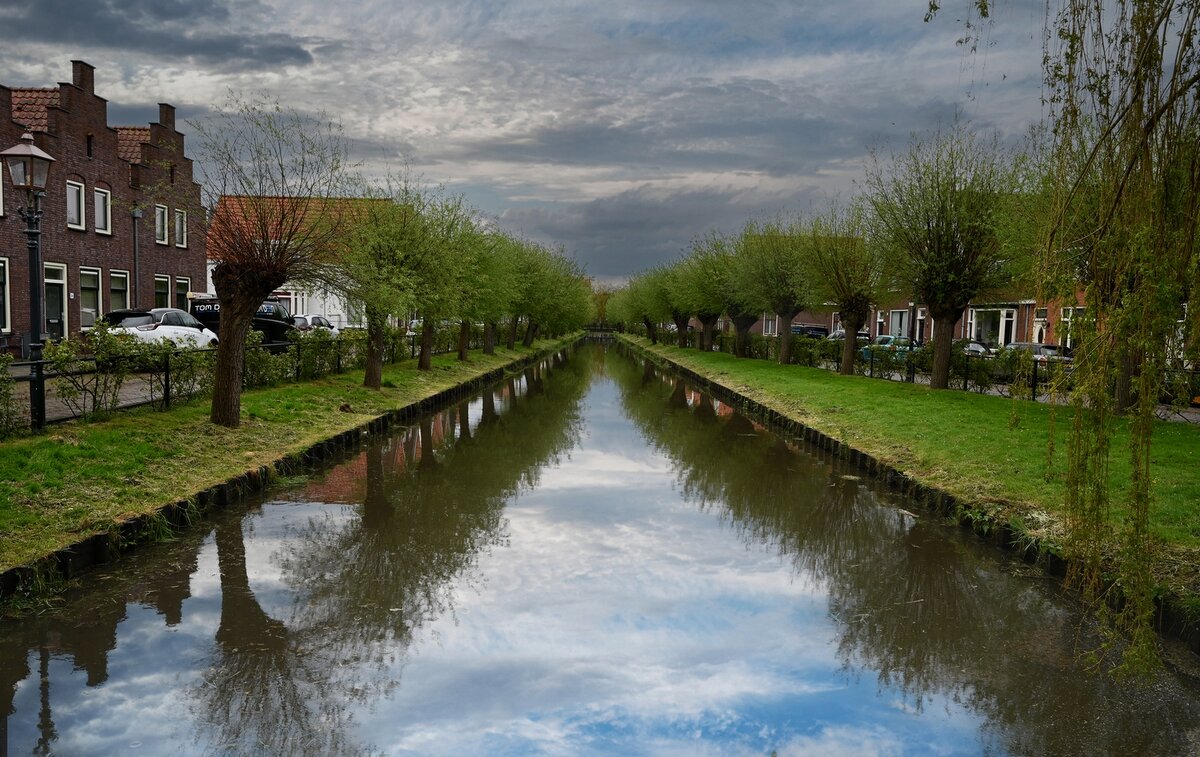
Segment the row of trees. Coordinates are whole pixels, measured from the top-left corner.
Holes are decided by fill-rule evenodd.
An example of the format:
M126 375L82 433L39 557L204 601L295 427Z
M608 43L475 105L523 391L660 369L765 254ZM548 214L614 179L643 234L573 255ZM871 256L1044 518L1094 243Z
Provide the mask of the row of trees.
M775 314L785 332L797 314L806 310L836 310L849 337L844 344L840 371L852 375L856 333L866 323L872 308L903 297L925 304L934 322L934 360L930 382L936 389L948 386L953 329L970 300L1013 281L1029 268L1027 188L1022 165L1014 153L961 129L913 141L908 151L887 161L873 160L866 178L867 193L850 203L806 216L749 221L736 235L712 233L695 240L688 255L677 262L635 277L625 289L615 294L610 307L616 319L644 325L655 340L657 323L673 322L684 346L689 318L701 322L700 349L710 349L716 322L723 314L733 322L737 334L735 354L744 356L749 330L763 312ZM780 342L780 363L789 362L789 339Z
M335 122L304 117L273 102L235 100L208 120L197 124L206 192L211 196L207 251L215 264L211 276L222 311L211 414L213 423L235 428L239 423L246 334L258 305L286 282L333 291L364 310L369 337L364 386L381 387L385 331L389 322L406 322L414 312L421 319L419 369L429 370L436 329L452 322L459 326L459 358L465 360L472 323L485 325L485 353L493 353L502 324L510 349L520 336L527 346L540 334L559 334L588 322L593 305L591 284L580 267L560 249L552 249L503 232L458 195L399 176L372 181L357 174L348 159L347 143Z

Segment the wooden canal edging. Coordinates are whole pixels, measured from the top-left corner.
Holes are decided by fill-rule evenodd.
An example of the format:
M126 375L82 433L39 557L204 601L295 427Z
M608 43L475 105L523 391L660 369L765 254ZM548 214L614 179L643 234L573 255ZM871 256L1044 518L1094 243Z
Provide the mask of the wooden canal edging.
M236 503L246 496L265 490L278 478L311 471L337 456L356 451L367 438L389 432L392 428L426 414L443 409L514 373L573 346L585 337L564 341L402 407L396 408L299 451L284 456L182 499L166 504L154 513L145 514L114 525L111 530L88 537L41 559L34 564L12 568L0 574L0 605L19 594L41 594L40 587L76 577L90 566L107 562L162 531L164 522L172 532L188 528L206 513Z
M735 390L626 339L619 339L619 344L662 368L678 374L699 389L708 393L787 439L811 445L835 458L845 461L865 474L885 483L889 488L910 498L934 514L953 519L985 541L1017 555L1026 562L1040 567L1056 578L1065 579L1069 562L1033 536L996 517L986 509L978 508L948 492L926 484L867 453L857 449L771 407L745 396ZM1200 624L1175 604L1156 598L1155 628L1163 636L1180 640L1194 653L1200 654Z

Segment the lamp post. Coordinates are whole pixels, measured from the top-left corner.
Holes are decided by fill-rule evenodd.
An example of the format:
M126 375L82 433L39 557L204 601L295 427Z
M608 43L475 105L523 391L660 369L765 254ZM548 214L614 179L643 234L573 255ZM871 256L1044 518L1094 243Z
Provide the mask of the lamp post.
M44 322L43 304L42 267L40 244L41 199L46 189L50 165L55 159L35 146L33 135L27 131L21 138L21 143L0 153L9 170L14 189L24 190L27 204L19 210L21 217L25 220L29 263L29 359L35 363L34 370L39 374L41 369L42 333ZM44 423L44 384L36 377L30 384L32 426L39 429Z

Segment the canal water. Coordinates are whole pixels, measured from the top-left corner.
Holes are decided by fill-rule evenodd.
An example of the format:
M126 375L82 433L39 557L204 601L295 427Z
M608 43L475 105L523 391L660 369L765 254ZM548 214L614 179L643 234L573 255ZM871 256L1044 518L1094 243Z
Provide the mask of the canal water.
M174 542L148 547L92 574L62 608L0 626L0 740L9 755L390 754L1170 755L1200 752L1200 686L1186 674L1166 670L1146 682L1120 684L1094 669L1085 654L1097 642L1089 626L1052 582L816 452L787 443L692 387L609 347L588 345L546 361L458 406L374 440L328 469L209 519Z

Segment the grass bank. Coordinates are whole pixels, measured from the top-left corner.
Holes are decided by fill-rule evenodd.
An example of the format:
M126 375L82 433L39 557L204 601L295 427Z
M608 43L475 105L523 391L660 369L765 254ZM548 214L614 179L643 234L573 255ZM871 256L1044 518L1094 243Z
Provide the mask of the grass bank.
M162 413L147 408L120 412L103 421L57 425L41 434L0 443L0 573L33 563L93 536L114 533L123 524L242 475L265 467L386 414L530 357L574 342L574 337L558 341L540 340L530 348L498 349L492 357L473 351L465 364L449 354L435 358L432 371L419 372L413 359L384 367L384 388L377 392L363 388L361 369L304 383L249 390L242 396L242 424L235 430L210 424L208 401L198 400Z
M891 466L918 482L950 494L993 523L1008 524L1050 550L1061 544L1065 528L1065 478L1070 410L1033 402L957 391L935 391L920 385L840 375L828 371L650 344L647 339L624 337L639 348L688 369ZM1161 546L1156 572L1163 594L1195 621L1200 607L1200 428L1186 424L1159 422L1153 431L1153 503L1150 528ZM1129 479L1128 429L1118 420L1110 469L1114 517L1122 521ZM1050 434L1052 412L1056 412L1054 436Z

